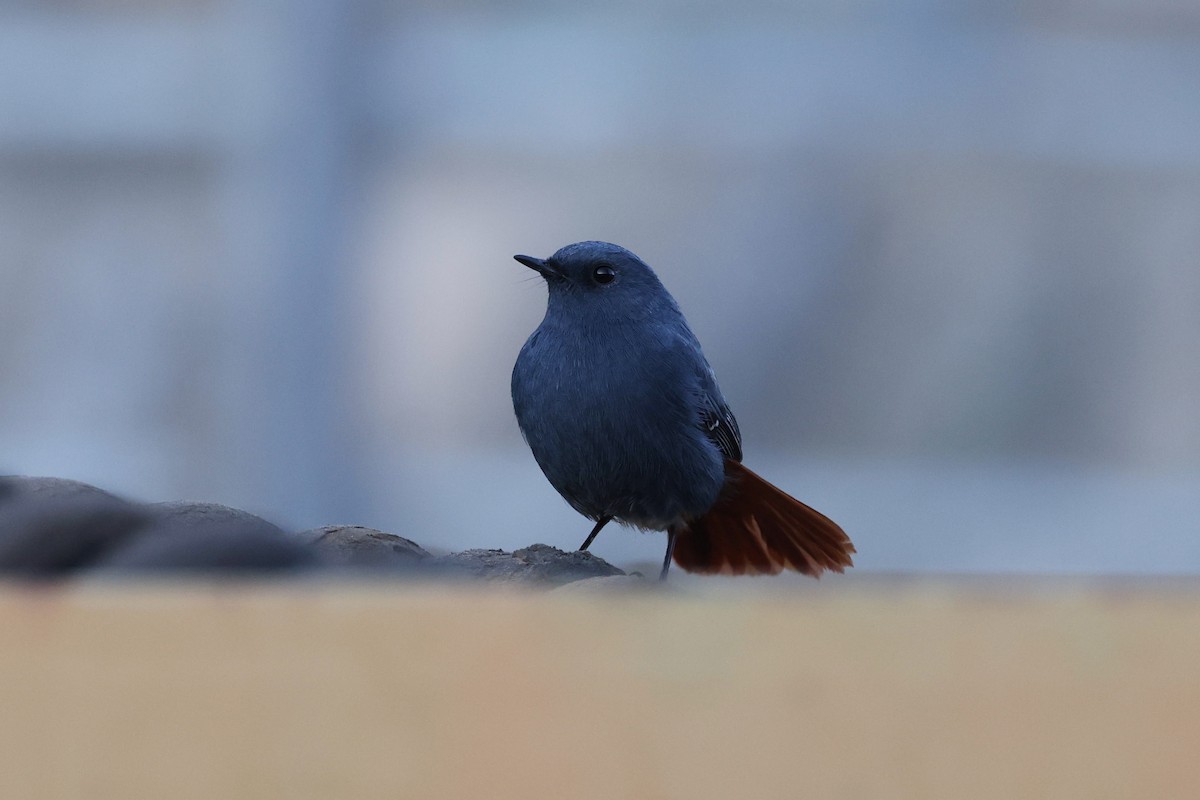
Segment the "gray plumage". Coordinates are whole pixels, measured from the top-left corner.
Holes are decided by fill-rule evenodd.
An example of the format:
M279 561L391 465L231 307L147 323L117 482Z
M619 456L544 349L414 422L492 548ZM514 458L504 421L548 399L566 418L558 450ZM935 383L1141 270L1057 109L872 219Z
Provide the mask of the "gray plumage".
M725 481L724 458L742 459L738 428L699 344L674 299L644 262L623 247L603 242L584 242L566 246L544 261L520 255L517 259L544 275L549 292L546 316L519 353L512 377L512 393L518 424L538 463L551 484L577 511L595 521L607 516L643 528L663 530L685 518L702 515L715 503Z
M585 550L610 519L648 529L667 530L668 540L661 576L665 577L673 560L688 572L771 575L787 568L816 577L826 570L841 571L852 564L853 545L840 526L743 467L740 431L698 342L677 305L650 268L634 254L614 244L593 241L566 246L546 260L520 255L514 258L543 275L550 293L545 318L520 351L512 376L512 396L519 426L545 476L574 509L597 522L580 549Z

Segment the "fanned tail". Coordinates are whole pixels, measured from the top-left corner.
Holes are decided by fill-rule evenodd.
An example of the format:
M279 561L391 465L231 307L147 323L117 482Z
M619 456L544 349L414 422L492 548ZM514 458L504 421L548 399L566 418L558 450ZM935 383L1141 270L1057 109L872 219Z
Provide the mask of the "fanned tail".
M726 485L715 505L703 516L678 527L673 559L684 571L711 574L776 574L786 568L815 577L828 570L840 573L853 564L851 556L856 550L845 532L833 521L769 483L739 463L726 460Z

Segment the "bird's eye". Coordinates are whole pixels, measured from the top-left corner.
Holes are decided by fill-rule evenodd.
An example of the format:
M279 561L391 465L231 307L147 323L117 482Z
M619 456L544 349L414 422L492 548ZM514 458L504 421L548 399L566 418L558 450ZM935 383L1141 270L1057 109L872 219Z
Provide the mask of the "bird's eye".
M599 284L607 284L612 282L616 276L615 270L611 267L606 265L602 265L595 268L593 272L593 280Z

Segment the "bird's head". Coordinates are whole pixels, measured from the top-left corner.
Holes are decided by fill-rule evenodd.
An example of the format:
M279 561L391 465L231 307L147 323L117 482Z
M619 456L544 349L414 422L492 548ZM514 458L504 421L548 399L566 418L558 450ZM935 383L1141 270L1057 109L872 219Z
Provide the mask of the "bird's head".
M650 267L628 249L607 242L587 241L565 246L546 259L523 255L513 256L517 261L541 274L548 285L551 306L585 306L597 309L606 309L613 313L647 310L662 302L674 306L674 302Z

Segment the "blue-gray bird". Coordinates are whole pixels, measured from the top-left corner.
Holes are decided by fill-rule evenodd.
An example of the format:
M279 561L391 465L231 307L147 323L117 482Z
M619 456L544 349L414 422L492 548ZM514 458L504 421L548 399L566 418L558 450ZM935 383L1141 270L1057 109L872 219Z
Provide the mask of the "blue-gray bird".
M548 480L573 508L596 523L580 549L585 551L606 524L613 520L643 529L666 531L669 537L660 577L666 578L672 559L688 572L738 574L775 574L786 568L812 576L852 566L853 543L836 523L773 486L743 466L740 430L697 340L676 303L649 266L630 251L610 243L591 241L567 245L545 260L520 254L513 258L541 274L549 288L546 317L521 349L512 374L512 395L519 428Z

